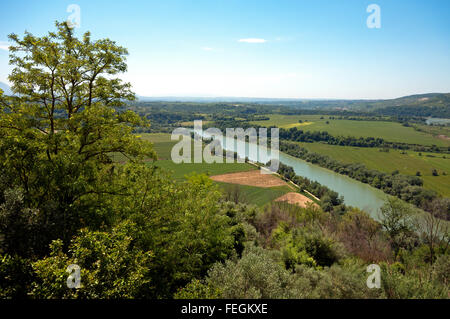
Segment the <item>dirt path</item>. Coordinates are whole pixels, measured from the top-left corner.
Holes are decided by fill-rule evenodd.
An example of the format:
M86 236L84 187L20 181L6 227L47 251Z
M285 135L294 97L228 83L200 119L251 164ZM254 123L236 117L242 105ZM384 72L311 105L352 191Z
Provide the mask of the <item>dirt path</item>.
M223 182L227 183L244 185L262 187L266 188L287 185L286 182L275 176L270 174L263 174L258 170L252 170L252 171L233 173L211 176L211 179L218 182Z

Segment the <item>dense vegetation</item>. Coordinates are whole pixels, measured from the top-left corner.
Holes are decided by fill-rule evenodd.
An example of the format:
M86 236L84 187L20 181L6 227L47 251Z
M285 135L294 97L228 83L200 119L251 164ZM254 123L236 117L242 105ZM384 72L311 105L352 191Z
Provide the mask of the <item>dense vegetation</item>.
M278 173L282 176L287 180L292 181L294 184L298 185L300 189L305 190L313 194L320 199L320 204L322 209L326 212L331 212L335 213L340 214L344 213L347 209L343 202L344 202L343 198L339 197L338 193L319 183L308 179L304 177L296 175L293 168L282 163L279 163Z
M387 149L371 148L362 148L346 146L339 146L322 143L298 143L303 147L312 152L332 157L334 159L344 163L357 163L364 164L367 168L390 174L398 169L400 174L414 176L419 176L423 181L424 188L436 191L439 195L449 197L450 193L450 159L448 155L444 154L418 152ZM438 176L433 175L434 170L438 171Z
M36 37L27 32L23 38L12 34L10 51L13 70L10 78L16 96L6 97L0 92L0 298L449 298L450 239L444 222L430 214L423 218L411 207L396 199L390 199L383 208L381 222L376 222L364 212L341 205L340 211L312 206L304 208L281 203L259 208L229 201L206 175L191 175L184 181L175 181L160 168L151 143L132 134L135 129L146 125L146 120L122 106L124 99L134 99L129 84L120 82L116 75L126 70L126 50L108 39L92 41L89 32L78 40L64 22L45 37ZM366 267L374 261L382 267L382 285L380 289L368 289ZM81 289L67 288L67 266L77 264L81 269ZM298 183L323 192L338 203L338 196L315 184L291 175L289 168L282 166L282 173ZM110 158L119 153L128 160L120 164Z
M411 150L423 152L450 153L450 147L438 147L435 145L430 146L395 142L390 142L378 137L364 137L342 136L333 136L325 131L304 131L295 127L286 130L281 128L279 134L280 138L293 141L313 143L314 142L324 142L331 145L333 145L363 147L378 148L388 148L404 150Z
M375 114L398 117L409 117L413 116L420 117L433 117L450 118L450 93L431 93L429 94L423 94L407 96L394 99L382 100L291 100L261 101L258 103L265 104L283 106L289 106L290 108L300 112L310 109L319 110L332 110L345 111L353 114L357 113L364 114Z
M369 184L374 187L382 190L386 193L391 195L396 196L405 201L413 204L421 208L438 215L442 218L450 220L450 199L439 197L436 192L423 188L423 180L418 176L401 175L396 170L390 174L374 170L368 169L362 164L358 163L343 163L333 159L328 156L310 152L296 143L282 141L280 144L280 150L288 154L329 169L341 174L349 176L364 183Z

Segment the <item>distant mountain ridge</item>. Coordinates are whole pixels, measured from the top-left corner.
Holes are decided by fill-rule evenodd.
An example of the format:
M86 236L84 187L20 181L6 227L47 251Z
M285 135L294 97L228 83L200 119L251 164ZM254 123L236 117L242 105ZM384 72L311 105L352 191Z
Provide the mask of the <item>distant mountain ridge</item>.
M429 93L405 96L393 99L377 99L367 100L357 99L353 100L349 99L313 99L291 98L263 98L241 97L184 97L180 96L154 97L137 96L139 101L146 102L181 102L214 103L250 103L272 105L279 105L289 107L293 109L318 109L349 110L365 111L382 115L397 116L413 116L450 118L450 93ZM0 82L0 89L2 89L5 95L12 95L13 93L10 87L5 82Z
M276 105L286 106L295 109L325 109L366 111L384 115L403 116L409 115L422 116L441 117L450 118L450 93L428 93L426 94L419 94L401 97L393 99L352 100L348 99L319 99L265 98L235 97L139 97L140 101L188 102L194 102L205 103L209 102L240 103L250 103Z

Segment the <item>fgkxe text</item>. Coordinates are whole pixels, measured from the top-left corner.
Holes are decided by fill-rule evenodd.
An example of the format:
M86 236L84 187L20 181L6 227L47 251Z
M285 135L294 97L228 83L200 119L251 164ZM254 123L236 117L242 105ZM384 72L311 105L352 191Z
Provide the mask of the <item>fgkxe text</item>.
M258 313L263 314L267 314L267 304L226 304L226 310L225 308L226 313L237 314L254 314Z

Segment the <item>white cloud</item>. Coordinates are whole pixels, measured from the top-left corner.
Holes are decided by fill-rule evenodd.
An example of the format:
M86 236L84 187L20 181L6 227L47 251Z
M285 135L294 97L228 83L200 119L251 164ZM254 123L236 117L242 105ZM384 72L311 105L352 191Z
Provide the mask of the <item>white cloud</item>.
M4 41L0 41L0 50L4 50L8 51L9 49L9 43Z
M267 40L260 38L246 38L245 39L241 39L237 40L240 42L251 43L263 43L267 42Z
M210 47L203 47L202 50L207 51L213 51L214 49Z

